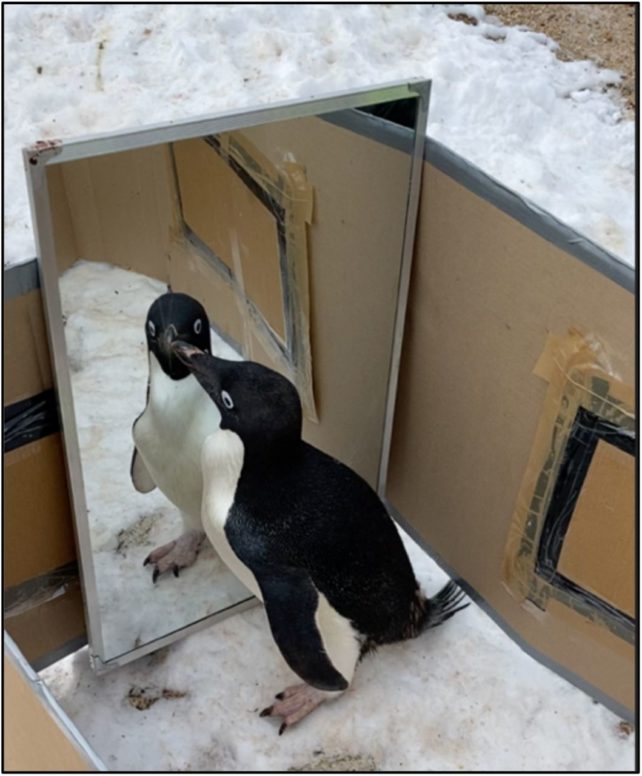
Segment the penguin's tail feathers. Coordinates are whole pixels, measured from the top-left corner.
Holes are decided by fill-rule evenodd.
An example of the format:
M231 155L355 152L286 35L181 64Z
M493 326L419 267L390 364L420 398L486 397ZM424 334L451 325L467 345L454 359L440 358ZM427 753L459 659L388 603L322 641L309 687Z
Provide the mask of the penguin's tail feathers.
M423 629L433 628L441 624L458 612L466 608L470 603L469 601L463 602L465 597L465 593L455 582L451 580L434 596L426 600L426 617L423 624Z

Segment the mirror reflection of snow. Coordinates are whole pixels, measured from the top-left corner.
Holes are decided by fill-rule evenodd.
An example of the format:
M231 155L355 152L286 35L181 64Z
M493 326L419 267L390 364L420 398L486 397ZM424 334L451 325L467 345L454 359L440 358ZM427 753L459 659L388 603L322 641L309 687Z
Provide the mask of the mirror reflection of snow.
M184 530L179 512L157 489L148 494L140 494L132 486L129 470L133 447L131 425L145 405L148 368L144 326L147 310L155 298L167 290L163 282L104 263L80 261L62 275L60 285L66 337L96 579L105 660L109 659L249 597L244 587L228 572L207 541L193 567L183 570L178 580L168 573L152 584L150 567L144 568L142 563L150 550L178 536ZM212 332L212 352L225 358L240 359L239 355Z

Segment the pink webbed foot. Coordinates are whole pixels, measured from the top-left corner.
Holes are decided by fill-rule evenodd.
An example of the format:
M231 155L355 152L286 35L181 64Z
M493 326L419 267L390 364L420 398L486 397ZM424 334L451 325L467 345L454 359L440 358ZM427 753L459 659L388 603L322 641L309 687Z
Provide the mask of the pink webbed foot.
M171 570L175 577L179 577L179 571L190 566L195 562L205 537L204 531L190 530L176 539L153 550L146 558L143 565L154 564L152 579L155 584L159 576L167 571Z
M329 692L316 689L306 684L299 684L287 688L275 696L277 702L261 711L260 716L272 716L281 717L283 721L279 728L279 735L283 734L285 730L300 721L326 700L339 696L341 692Z

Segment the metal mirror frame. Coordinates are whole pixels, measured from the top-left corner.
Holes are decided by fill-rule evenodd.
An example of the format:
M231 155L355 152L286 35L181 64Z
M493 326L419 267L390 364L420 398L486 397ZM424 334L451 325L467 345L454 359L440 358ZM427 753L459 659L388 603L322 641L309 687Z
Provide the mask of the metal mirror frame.
M93 564L86 560L92 555L84 485L62 315L54 239L52 212L46 180L46 168L50 165L256 126L271 122L300 118L413 98L417 98L417 111L411 157L399 283L385 410L383 439L377 483L377 492L383 499L387 475L395 402L416 225L431 82L420 78L400 83L383 84L366 89L340 92L304 101L297 100L121 131L87 136L68 141L40 141L23 149L23 158L27 180L48 335L64 443L66 467L72 507L91 664L97 673L102 673L163 647L180 638L257 604L257 600L252 597L168 633L105 662L93 650L96 646L105 655L99 619L97 588Z

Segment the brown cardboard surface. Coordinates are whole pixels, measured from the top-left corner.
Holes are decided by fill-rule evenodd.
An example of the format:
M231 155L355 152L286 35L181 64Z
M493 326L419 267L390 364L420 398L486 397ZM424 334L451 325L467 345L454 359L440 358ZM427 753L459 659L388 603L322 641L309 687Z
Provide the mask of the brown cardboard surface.
M565 576L631 616L635 616L635 517L634 512L635 470L633 457L600 440L576 505L563 545L558 566L559 571ZM611 562L605 562L605 549Z
M310 332L315 394L319 422L304 421L304 436L309 442L340 458L376 486L381 444L399 274L399 261L405 218L405 203L410 167L407 155L314 117L259 126L244 131L249 140L275 164L282 160L285 148L305 169L308 180L314 188L314 214L308 233L310 288Z
M198 139L174 143L177 176L184 218L187 224L228 267L275 332L285 340L285 325L276 218L230 168L214 149L204 140Z
M74 772L94 770L66 735L39 698L26 678L19 671L14 663L5 654L4 661L4 671L3 700L5 712L3 719L3 770L18 772L30 771L35 772Z
M3 503L4 509L3 542L4 588L12 587L75 560L76 553L61 438L60 434L53 434L7 453L4 459L4 486Z
M168 146L164 145L71 162L48 169L48 180L55 225L71 224L77 258L106 262L163 280L168 281L168 256L170 243L178 232L177 207L171 159ZM67 263L67 257L58 255L59 270L64 271L72 262ZM65 198L61 197L56 181L60 173L63 179ZM70 214L67 220L63 214L65 209Z
M564 334L573 326L598 335L619 358L622 383L633 385L634 296L542 238L432 166L425 163L423 185L394 427L387 494L392 504L445 562L468 582L528 644L626 707L633 708L634 647L555 600L543 612L527 602L519 603L502 584L501 572L507 535L547 391L547 383L532 373L550 332ZM605 563L620 563L620 559L606 552Z
M53 386L52 371L43 312L41 291L35 290L5 302L3 312L4 340L4 406L32 397Z
M76 643L85 636L86 630L82 597L79 580L77 579L65 585L65 592L45 602L23 610L16 614L5 615L4 626L28 661L33 664L52 654L68 643Z

